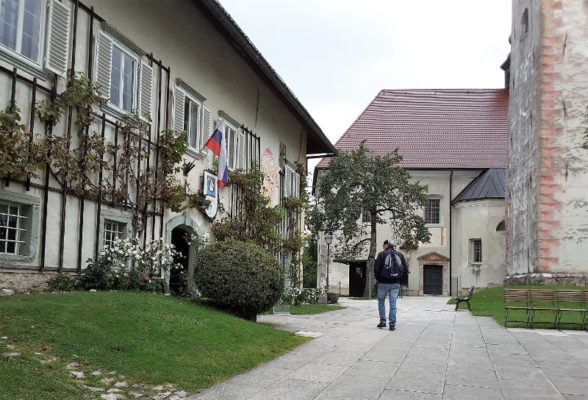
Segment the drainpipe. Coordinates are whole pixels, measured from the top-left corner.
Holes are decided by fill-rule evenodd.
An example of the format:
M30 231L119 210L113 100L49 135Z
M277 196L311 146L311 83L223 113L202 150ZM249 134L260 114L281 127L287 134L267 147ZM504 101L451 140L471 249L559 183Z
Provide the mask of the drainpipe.
M452 179L454 171L451 169L450 173L449 202L450 200L449 217L449 296L452 297L452 207L453 209L452 202Z

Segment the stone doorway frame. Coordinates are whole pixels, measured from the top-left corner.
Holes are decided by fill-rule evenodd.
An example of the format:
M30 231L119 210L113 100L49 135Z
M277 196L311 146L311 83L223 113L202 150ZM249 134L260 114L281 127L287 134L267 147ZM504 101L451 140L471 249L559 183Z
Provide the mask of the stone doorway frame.
M197 222L193 220L190 214L186 210L185 212L172 218L165 223L165 242L171 244L172 230L178 227L185 227L187 231L202 237L203 232ZM192 293L194 290L193 281L194 267L196 256L196 250L190 246L188 258L188 281L189 289ZM169 271L166 274L165 279L169 284Z
M419 295L424 295L424 265L437 265L442 267L443 274L442 293L443 296L449 296L449 263L450 259L436 252L431 252L417 258L419 265Z

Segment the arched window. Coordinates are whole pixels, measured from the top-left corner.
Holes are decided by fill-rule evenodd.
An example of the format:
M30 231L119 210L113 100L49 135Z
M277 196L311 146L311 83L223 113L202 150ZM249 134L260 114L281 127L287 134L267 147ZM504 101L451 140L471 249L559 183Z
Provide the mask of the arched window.
M498 232L504 232L505 230L505 221L503 220L497 225L496 230Z

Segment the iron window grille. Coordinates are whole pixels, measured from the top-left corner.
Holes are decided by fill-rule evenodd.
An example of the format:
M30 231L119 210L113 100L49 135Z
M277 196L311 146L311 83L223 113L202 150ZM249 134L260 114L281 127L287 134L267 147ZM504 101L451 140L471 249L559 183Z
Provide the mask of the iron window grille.
M430 224L440 224L440 199L428 199L425 208L425 223Z
M471 241L471 245L472 263L481 263L482 261L482 241L479 239L472 239Z
M17 255L21 254L21 246L27 242L23 239L26 232L26 223L27 217L25 214L25 206L16 203L6 202L0 202L0 254L6 254Z

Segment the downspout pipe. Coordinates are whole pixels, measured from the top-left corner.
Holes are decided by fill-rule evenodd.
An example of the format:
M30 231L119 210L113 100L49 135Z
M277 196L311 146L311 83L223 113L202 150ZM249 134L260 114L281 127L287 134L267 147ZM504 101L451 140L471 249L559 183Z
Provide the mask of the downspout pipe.
M452 232L452 211L453 207L452 202L453 201L452 188L453 175L454 171L452 170L450 171L449 190L449 296L452 297Z

